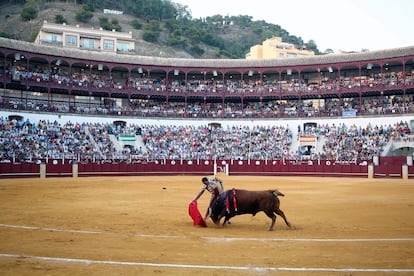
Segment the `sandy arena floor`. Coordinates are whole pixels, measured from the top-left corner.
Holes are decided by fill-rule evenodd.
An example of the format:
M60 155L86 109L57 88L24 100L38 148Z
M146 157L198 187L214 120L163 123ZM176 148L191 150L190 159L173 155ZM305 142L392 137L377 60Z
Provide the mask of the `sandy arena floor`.
M118 177L31 179L18 179L0 180L0 273L4 275L220 275L414 275L414 180L277 177L253 177L223 176L227 190L233 187L255 190L277 188L287 196L281 198L281 208L294 226L290 230L278 216L274 232L267 231L271 221L262 213L234 217L230 226L218 227L209 220L207 228L194 226L188 214L188 204L201 187L200 176L175 176L171 177ZM199 201L200 213L204 213L211 195L205 193Z

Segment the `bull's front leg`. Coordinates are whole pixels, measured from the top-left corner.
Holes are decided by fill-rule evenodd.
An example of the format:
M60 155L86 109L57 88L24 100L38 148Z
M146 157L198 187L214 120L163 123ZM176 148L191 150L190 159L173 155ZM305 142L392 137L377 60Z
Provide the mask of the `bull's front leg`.
M230 219L230 217L226 216L225 217L225 218L222 224L223 227Z

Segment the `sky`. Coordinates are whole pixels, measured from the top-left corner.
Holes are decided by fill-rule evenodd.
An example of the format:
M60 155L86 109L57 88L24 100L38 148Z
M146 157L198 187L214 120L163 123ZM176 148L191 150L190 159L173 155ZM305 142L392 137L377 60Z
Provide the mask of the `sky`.
M182 4L191 12L192 18L201 18L218 14L231 16L246 15L251 16L253 21L260 20L279 25L291 35L302 38L305 43L313 39L321 52L329 49L336 51L361 51L362 49L375 50L414 46L414 19L414 4L414 0L296 0L292 1L266 0L249 1L245 0L172 0L171 2Z

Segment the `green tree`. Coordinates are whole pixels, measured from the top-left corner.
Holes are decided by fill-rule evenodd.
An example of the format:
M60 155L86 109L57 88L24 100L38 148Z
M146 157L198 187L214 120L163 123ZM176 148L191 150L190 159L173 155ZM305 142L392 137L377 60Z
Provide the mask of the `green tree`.
M91 21L90 20L93 16L93 11L92 13L93 8L89 5L82 5L82 8L76 13L75 17L78 21L87 23L87 22Z
M184 48L188 45L187 44L186 40L182 38L182 37L178 31L176 31L170 34L168 41L168 44L172 46L179 46Z
M195 54L199 56L203 55L205 51L198 45L193 45L195 46L191 47L191 51L195 53Z
M135 29L140 29L142 28L142 24L139 20L135 19L133 20L132 20L130 24L131 24L131 26Z
M100 27L101 27L105 30L111 30L111 24L109 23L109 19L106 17L99 17L99 23Z
M145 30L147 31L144 31L143 36L143 40L147 41L148 42L157 42L160 34L158 32L154 32L149 30Z
M152 31L155 32L159 32L161 31L159 22L156 20L152 20L148 22L144 28L146 30Z
M37 32L34 32L33 34L32 32L29 40L29 42L34 42L38 34Z
M122 31L122 27L120 25L118 20L116 19L112 19L111 22L111 30L113 30L113 29L119 32Z
M309 50L316 52L314 53L318 55L320 54L320 53L314 40L309 40L306 44L306 49Z
M170 33L174 32L174 31L179 29L179 25L177 20L173 19L167 19L169 20L165 20L164 25L164 26Z
M55 17L55 23L59 24L68 23L66 19L65 19L63 15L59 14L56 14Z
M35 8L33 3L31 2L27 2L24 6L21 13L21 17L23 21L29 21L36 18L37 16L37 11Z
M145 41L152 42L157 42L160 35L160 26L158 21L156 20L151 20L145 25L144 29L143 38Z

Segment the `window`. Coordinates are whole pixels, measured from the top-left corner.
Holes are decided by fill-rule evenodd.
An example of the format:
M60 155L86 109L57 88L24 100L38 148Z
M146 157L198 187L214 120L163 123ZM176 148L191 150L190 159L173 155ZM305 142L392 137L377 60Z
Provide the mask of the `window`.
M126 52L130 51L129 50L129 44L127 43L117 43L117 51Z
M103 44L103 48L106 50L113 50L114 48L114 41L112 40L104 40Z
M51 34L47 36L47 41L50 42L55 43L60 42L62 41L62 37L59 35L53 34Z
M92 49L96 48L95 47L95 41L91 39L84 39L83 42L83 48Z
M77 44L77 40L76 36L70 35L66 35L66 45L69 46L76 46Z

